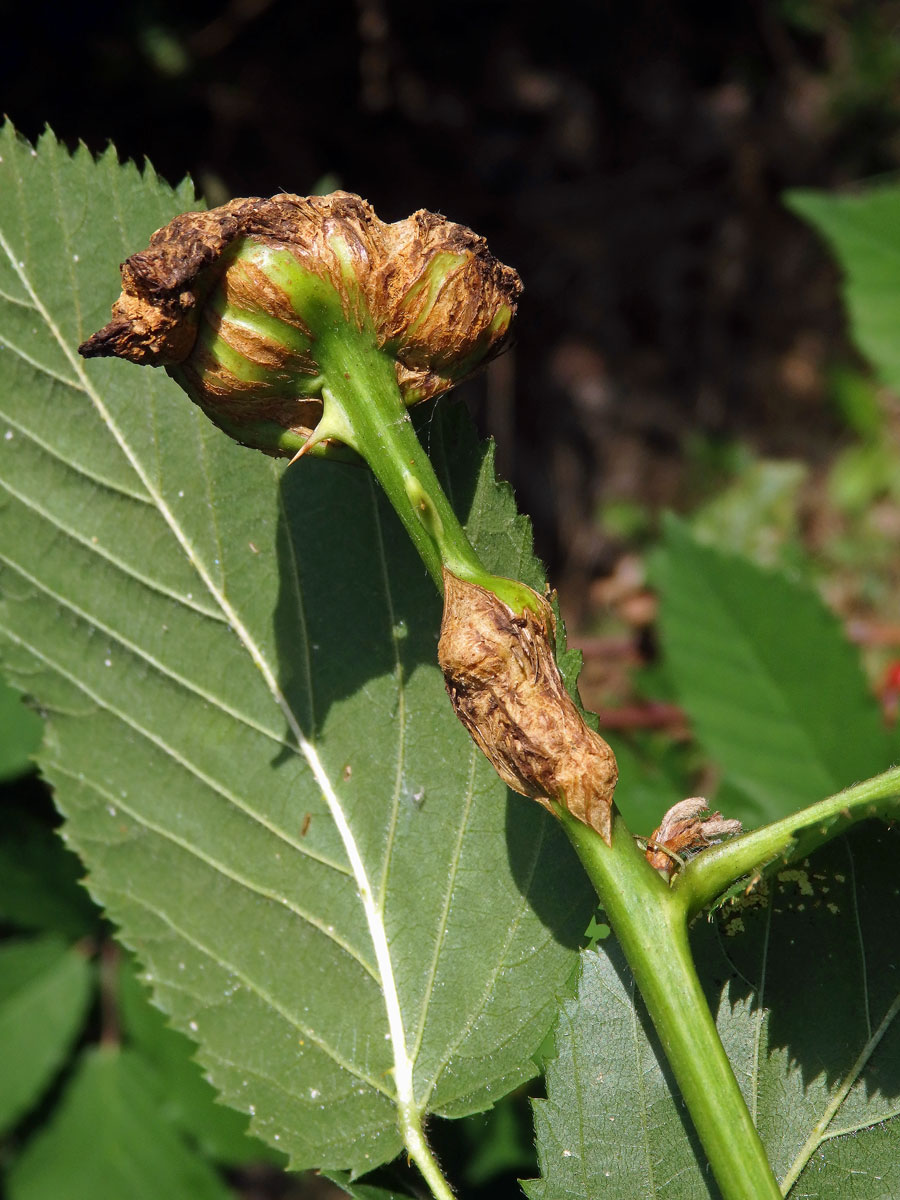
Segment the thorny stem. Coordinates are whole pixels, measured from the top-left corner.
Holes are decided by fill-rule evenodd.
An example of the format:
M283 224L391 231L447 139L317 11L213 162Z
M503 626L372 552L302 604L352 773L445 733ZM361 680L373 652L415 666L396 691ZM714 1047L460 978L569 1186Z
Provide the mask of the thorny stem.
M428 1186L435 1200L455 1200L454 1194L437 1161L423 1131L419 1110L410 1108L401 1114L405 1142L409 1158L415 1163Z
M717 1032L694 967L687 939L687 907L642 858L621 818L617 817L611 849L596 832L559 808L561 820L591 878L630 965L692 1117L725 1200L773 1200L781 1195ZM533 594L522 585L490 575L483 566L452 509L417 438L398 391L392 363L375 348L371 334L353 332L349 338L346 323L332 340L322 336L317 347L326 380L325 410L317 435L341 437L367 459L417 548L435 583L440 587L442 565L463 579L488 588L520 611ZM421 1132L417 1114L408 1114L416 1119L405 1122L408 1150L438 1200L452 1195Z
M760 869L773 860L801 857L830 838L846 831L850 824L884 813L889 808L895 809L900 792L900 767L895 767L877 776L852 786L833 796L770 824L706 850L691 861L675 880L672 891L679 898L688 920L714 901L735 881Z
M695 970L687 940L687 908L646 862L618 816L611 849L597 833L559 808L560 817L600 897L657 1030L725 1200L773 1200L781 1195L712 1019ZM371 333L350 331L344 322L331 338L321 335L317 348L326 383L324 413L316 436L333 436L352 446L369 462L439 589L443 566L464 580L488 588L520 613L534 594L523 585L491 575L483 566L451 507L414 430L399 393L392 362L376 349ZM423 1136L417 1114L407 1114L407 1148L437 1200L447 1200L452 1195Z

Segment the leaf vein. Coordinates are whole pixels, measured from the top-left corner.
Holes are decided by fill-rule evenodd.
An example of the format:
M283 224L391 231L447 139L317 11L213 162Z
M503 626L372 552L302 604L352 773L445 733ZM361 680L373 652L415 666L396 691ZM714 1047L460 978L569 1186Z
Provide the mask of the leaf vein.
M311 1027L302 1023L262 988L236 967L230 964L218 950L214 952L197 938L188 933L164 913L142 898L122 889L113 888L106 894L116 896L149 912L176 936L207 957L218 968L223 969L245 987L249 993L256 996L289 1025L321 1049L338 1066L382 1094L394 1099L383 1083L353 1064ZM189 991L181 985L173 985L189 995L193 995L203 1009L213 1007L205 998Z
M900 992L889 1007L877 1030L868 1038L860 1053L830 1101L788 1170L782 1183L782 1191L785 1196L797 1180L814 1152L823 1141L829 1140L828 1128L859 1076L893 1021L900 1012Z
M18 357L30 367L73 390L80 392L84 390L78 383L58 373L46 364L40 362L14 343L6 335L0 335L0 347L5 347ZM0 234L0 245L3 244L2 234Z
M329 867L341 874L350 875L347 867L316 855L304 844L292 838L260 814L247 806L218 781L207 775L159 737L122 713L92 690L80 679L49 658L9 628L0 626L4 634L14 643L27 651L35 658L75 687L97 706L119 720L158 749L187 773L275 836L292 849Z
M7 480L0 479L0 486L14 499L77 543L100 557L127 577L150 590L162 595L181 606L217 623L226 624L223 615L214 609L208 608L135 570L123 560L108 551L105 547L66 525L55 515L44 509L31 498L13 488Z
M218 711L299 757L296 746L272 730L265 727L246 714L242 713L196 683L167 666L144 649L92 614L87 613L67 598L59 594L7 556L0 549L0 560L33 586L59 606L66 609L83 622L100 630L131 655L148 665L164 679L193 694Z
M144 829L179 847L193 857L204 863L214 871L248 891L287 909L301 920L315 929L355 961L377 982L377 973L374 967L362 957L352 945L322 922L287 898L270 889L264 887L235 871L173 831L152 821L130 805L120 796L114 795L95 781L83 775L77 775L54 761L54 770L77 783L86 785L93 789L100 798L126 814Z
M374 479L369 475L369 492L372 503L379 562L389 620L397 686L396 719L398 734L396 774L385 846L384 861L378 895L379 912L383 913L386 902L387 890L399 816L400 796L405 773L406 751L406 697L402 663L399 648L395 634L395 613L380 512ZM416 1062L419 1046L419 1039L410 1056L412 1062Z
M524 913L528 907L527 897L533 884L537 866L547 833L547 821L540 821L540 835L534 839L531 863L523 874L519 885L522 899L515 919L510 921L502 947L498 947L498 952L492 970L489 974L481 995L463 1023L457 1036L446 1051L433 1075L433 1080L421 1104L424 1112L440 1080L456 1053L472 1031L494 991L494 986L499 975L507 963L508 952ZM480 751L473 745L469 751L476 762ZM507 804L511 794L507 789Z
M872 1036L872 1022L871 1005L868 984L868 972L865 942L860 917L858 891L854 857L851 845L847 843L845 847L847 856L850 880L850 892L852 904L854 926L860 958L860 980L866 1024L867 1038Z
M5 301L17 306L36 311L35 305L28 301L14 296L0 289L0 300Z
M308 698L308 712L309 728L314 730L316 722L312 667L308 619L301 583L299 563L285 505L283 489L278 486L277 491L280 517L285 527L285 540L290 563L288 574L295 602L294 606L297 616L302 637L303 668L306 679L306 694Z
M55 448L38 437L35 432L4 412L0 411L0 418L46 454L78 475L109 491L143 504L154 507L152 500L145 494L130 490L117 483L111 482L67 458Z
M474 793L475 755L470 753L470 767L468 777L465 802L461 811L456 842L450 860L447 884L431 962L423 995L424 999L412 1055L413 1061L417 1060L422 1043L440 959L446 935L452 898L462 851L463 838L468 824Z

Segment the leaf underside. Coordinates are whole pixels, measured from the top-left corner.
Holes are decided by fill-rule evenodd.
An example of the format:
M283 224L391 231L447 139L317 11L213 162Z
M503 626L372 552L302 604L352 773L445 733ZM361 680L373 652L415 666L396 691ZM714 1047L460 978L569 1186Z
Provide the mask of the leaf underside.
M777 1177L792 1183L788 1196L835 1200L887 1200L900 1194L900 1087L900 944L885 932L900 929L900 899L896 879L900 832L872 821L775 876L741 906L695 926L692 937L697 963L721 1036ZM543 1179L525 1184L532 1200L690 1200L719 1194L705 1168L685 1111L617 946L584 954L577 998L564 1005L556 1033L557 1058L547 1066L547 1100L535 1101L537 1143Z
M47 133L32 151L7 124L0 134L0 635L4 671L47 718L40 764L66 817L64 835L89 868L88 884L140 958L158 1003L199 1046L198 1057L227 1102L253 1115L252 1129L289 1155L292 1164L364 1171L400 1151L395 1082L399 1063L411 1069L417 1108L455 1116L481 1109L529 1076L591 909L591 900L557 827L537 806L509 794L455 722L434 660L440 608L427 577L367 472L340 464L307 461L291 469L233 444L206 421L162 372L76 357L76 344L106 321L121 259L145 245L151 231L194 203L189 186L173 190L108 153L95 162L83 147L71 156ZM458 508L490 567L543 586L527 528L465 424L439 413L424 431Z
M86 957L76 948L69 948L59 937L51 936L6 941L0 949L0 1059L3 1063L3 1074L0 1086L0 1132L5 1134L35 1105L60 1069L77 1037L90 999L91 973Z

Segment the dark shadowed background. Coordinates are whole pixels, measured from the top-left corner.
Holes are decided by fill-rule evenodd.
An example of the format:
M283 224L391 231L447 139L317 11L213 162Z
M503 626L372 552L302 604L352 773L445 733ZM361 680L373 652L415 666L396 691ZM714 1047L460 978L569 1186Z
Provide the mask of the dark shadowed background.
M715 485L721 447L739 442L760 453L822 459L842 433L827 397L827 371L848 355L834 269L819 241L782 208L779 197L788 186L833 187L896 169L900 155L900 4L823 0L741 3L523 3L286 0L144 0L140 3L22 4L0 47L3 109L29 138L49 122L60 137L100 152L111 139L123 156L149 160L172 182L189 172L211 204L238 195L344 187L367 196L384 219L398 219L417 207L432 207L486 235L497 256L517 267L526 284L514 351L464 390L483 428L498 436L500 465L535 521L538 544L576 625L590 622L592 584L611 574L623 550L623 529L606 515L689 506Z

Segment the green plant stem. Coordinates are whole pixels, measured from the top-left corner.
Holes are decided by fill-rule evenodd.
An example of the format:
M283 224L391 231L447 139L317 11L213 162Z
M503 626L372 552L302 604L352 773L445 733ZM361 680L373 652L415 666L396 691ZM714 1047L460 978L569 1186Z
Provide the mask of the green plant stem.
M422 1128L420 1116L417 1110L411 1109L403 1114L404 1118L405 1142L409 1157L416 1165L435 1200L455 1200L454 1194L437 1161Z
M900 803L900 766L885 772L787 817L717 846L711 847L690 861L674 882L672 890L689 920L716 899L737 880L760 870L771 861L780 860L784 862L804 856L861 819L885 815Z
M656 1028L725 1200L773 1200L781 1194L721 1043L695 971L688 943L686 905L643 860L620 816L616 820L612 849L595 832L558 808L559 815L588 872L621 945ZM324 412L315 439L336 438L353 448L367 460L411 537L433 579L441 589L443 568L492 591L518 612L533 604L534 593L523 584L493 576L484 568L451 507L412 426L397 385L393 363L377 349L372 333L336 322L332 338L324 328L318 336L317 351L324 378ZM424 1137L411 1139L407 1148L437 1198L444 1200L450 1193Z
M414 429L398 387L393 361L379 350L370 331L355 331L343 323L332 339L322 335L316 345L325 378L323 416L316 431L316 440L335 436L354 448L369 464L411 538L439 590L443 591L443 568L466 581L487 588L517 612L537 607L535 594L524 584L491 574L482 563L453 510Z
M642 857L621 817L616 814L611 848L592 830L558 807L559 817L591 880L630 967L702 1143L724 1200L775 1200L781 1193L721 1042L697 976L688 942L685 906Z

